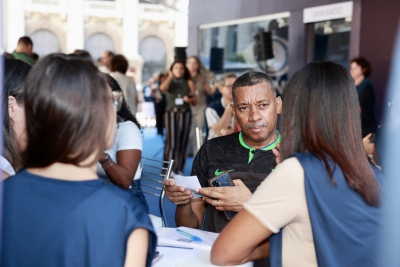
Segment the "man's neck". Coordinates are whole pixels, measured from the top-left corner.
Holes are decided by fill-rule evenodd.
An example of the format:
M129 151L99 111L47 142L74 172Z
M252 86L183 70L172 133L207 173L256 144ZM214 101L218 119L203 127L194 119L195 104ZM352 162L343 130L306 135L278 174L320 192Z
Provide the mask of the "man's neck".
M365 78L366 77L362 76L360 77L355 79L355 85L357 86L361 84Z
M249 139L242 133L243 140L244 140L246 144L252 148L257 149L261 149L271 144L278 138L278 133L277 135L276 129L267 139L261 142L255 142Z

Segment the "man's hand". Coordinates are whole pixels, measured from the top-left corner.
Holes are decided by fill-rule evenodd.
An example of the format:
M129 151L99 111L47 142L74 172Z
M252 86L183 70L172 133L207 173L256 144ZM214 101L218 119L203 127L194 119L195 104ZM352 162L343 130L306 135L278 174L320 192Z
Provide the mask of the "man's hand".
M280 144L278 143L276 147L277 148L272 149L273 154L276 156L276 163L279 164L281 163L280 150Z
M176 186L175 181L172 179L165 179L161 182L164 186L164 190L166 194L166 195L170 201L177 205L185 205L189 203L191 198L193 198L193 194L192 194L191 190L185 190L185 188L180 186Z
M204 195L204 200L209 204L213 206L220 211L232 211L236 212L240 211L243 207L243 203L249 199L252 195L251 191L247 188L241 180L237 179L238 180L233 180L235 186L219 187L210 187L197 189L196 192L197 193Z

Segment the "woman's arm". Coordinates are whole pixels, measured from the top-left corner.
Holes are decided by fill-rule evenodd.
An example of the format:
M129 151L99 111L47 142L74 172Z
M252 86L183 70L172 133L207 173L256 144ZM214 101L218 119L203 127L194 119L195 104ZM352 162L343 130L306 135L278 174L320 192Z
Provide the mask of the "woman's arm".
M235 265L240 264L269 256L269 237L272 233L269 229L262 225L258 220L245 210L243 208L235 217L223 230L213 245L211 253L211 263L218 265Z
M160 90L164 93L165 93L169 90L170 84L173 78L173 76L171 72L170 71L167 77L160 85Z
M121 150L116 153L117 158L116 162L106 162L102 164L102 167L105 168L105 171L109 179L115 184L125 189L129 188L133 180L140 162L141 156L141 150L135 149L130 149L128 150ZM105 155L104 159L99 160L105 160Z
M146 266L147 257L148 253L149 239L149 234L147 230L142 228L140 228L133 231L129 237L127 243L126 255L124 267L141 267Z
M195 88L194 84L192 80L188 80L189 90L190 88L190 93L191 97L185 96L183 98L184 102L185 102L191 105L196 105L197 101L196 95L195 92Z

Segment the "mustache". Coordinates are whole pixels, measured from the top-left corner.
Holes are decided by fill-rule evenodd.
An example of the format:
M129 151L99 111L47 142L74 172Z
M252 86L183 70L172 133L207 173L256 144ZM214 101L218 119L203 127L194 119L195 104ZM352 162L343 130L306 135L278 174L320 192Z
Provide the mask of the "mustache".
M268 126L267 123L259 122L251 124L247 126L246 125L246 130L247 130L254 128L262 126L260 127L266 127Z

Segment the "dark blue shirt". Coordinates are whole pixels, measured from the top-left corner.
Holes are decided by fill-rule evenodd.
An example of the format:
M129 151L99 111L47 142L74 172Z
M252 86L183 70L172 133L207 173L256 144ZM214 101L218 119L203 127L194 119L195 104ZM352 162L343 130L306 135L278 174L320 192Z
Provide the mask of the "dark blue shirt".
M4 183L4 210L2 254L1 266L60 266L123 266L125 261L127 240L134 229L143 228L149 230L149 248L147 266L150 266L156 244L156 237L148 216L141 202L128 190L124 190L112 185L106 185L100 180L76 181L69 181L47 178L31 174L24 170L16 175L7 179Z
M307 204L310 218L318 266L335 267L353 266L374 267L380 266L378 262L377 247L379 236L379 222L381 218L381 208L368 205L360 194L349 186L339 166L331 161L331 167L336 185L333 184L325 168L324 162L311 153L298 153L293 156L298 159L304 170L305 188ZM271 236L270 243L271 267L282 267L282 230L278 234ZM380 186L383 179L382 173L377 169L371 165L372 170Z

